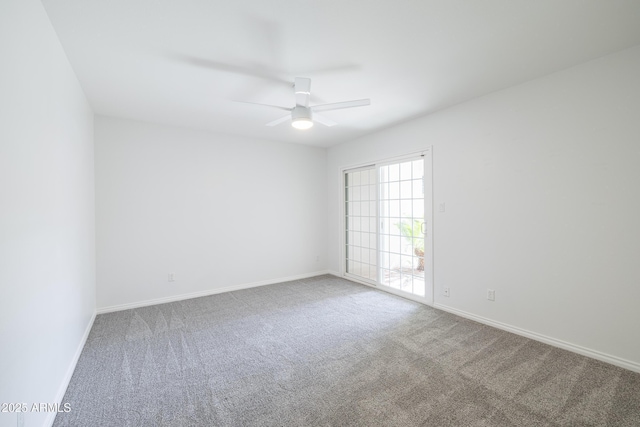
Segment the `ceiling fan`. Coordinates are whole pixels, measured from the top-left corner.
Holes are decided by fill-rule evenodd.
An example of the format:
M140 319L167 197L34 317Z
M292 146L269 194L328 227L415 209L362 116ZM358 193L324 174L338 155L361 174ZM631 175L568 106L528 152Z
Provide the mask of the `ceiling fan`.
M290 108L273 105L241 101L240 102L284 110L290 112L290 114L268 123L265 125L272 127L290 120L293 127L297 129L308 129L312 127L315 122L328 126L335 126L337 123L321 115L316 112L334 110L364 106L370 105L370 99L364 99L334 103L310 106L310 99L311 95L310 91L311 79L296 77L294 82L295 106Z

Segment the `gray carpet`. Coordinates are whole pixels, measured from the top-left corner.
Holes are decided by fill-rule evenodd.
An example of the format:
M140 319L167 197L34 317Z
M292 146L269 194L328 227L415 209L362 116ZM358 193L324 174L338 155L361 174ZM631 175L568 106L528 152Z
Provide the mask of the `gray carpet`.
M71 413L58 413L54 426L469 426L640 426L640 375L499 330L333 276L319 277L97 316L63 402L71 404Z

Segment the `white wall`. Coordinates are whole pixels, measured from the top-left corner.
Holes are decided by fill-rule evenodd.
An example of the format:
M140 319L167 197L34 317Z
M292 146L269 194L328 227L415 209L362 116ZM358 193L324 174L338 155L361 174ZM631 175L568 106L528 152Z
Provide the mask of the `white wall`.
M199 292L214 291L228 287L312 273L326 269L326 150L301 145L254 140L166 126L101 117L96 119L96 210L98 309ZM175 273L175 282L168 282L169 272Z
M328 151L329 270L339 271L339 189L340 167L410 152L434 145L434 202L446 202L446 213L434 212L435 303L630 361L633 369L640 369L640 308L640 102L640 46L583 65L492 94L358 140L333 147ZM496 302L486 301L486 288L496 289ZM451 298L442 297L442 287L451 288Z
M0 402L54 403L60 392L95 309L94 167L93 160L93 114L61 47L41 3L35 0L3 0L0 4L0 326ZM48 413L26 413L25 426L43 425ZM16 414L1 413L0 426L16 426Z

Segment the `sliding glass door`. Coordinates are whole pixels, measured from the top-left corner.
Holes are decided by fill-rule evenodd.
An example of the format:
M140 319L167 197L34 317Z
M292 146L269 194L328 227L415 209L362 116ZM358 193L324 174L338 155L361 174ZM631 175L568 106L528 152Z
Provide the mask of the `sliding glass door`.
M344 174L345 190L345 272L363 279L377 282L377 194L378 190L376 168L372 166L349 171Z
M420 156L391 161L344 171L345 231L345 274L397 293L428 302L432 302L431 201L431 162L430 151Z
M425 296L425 233L424 166L424 159L411 160L385 165L379 168L380 183L379 187L380 237L380 284L421 297Z

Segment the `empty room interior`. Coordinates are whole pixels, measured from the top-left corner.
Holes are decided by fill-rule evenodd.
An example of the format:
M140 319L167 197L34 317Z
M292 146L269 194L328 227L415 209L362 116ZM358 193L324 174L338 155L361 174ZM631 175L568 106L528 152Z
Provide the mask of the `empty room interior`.
M0 9L0 426L640 426L640 2L632 0L374 0L107 1L89 0L1 0Z

